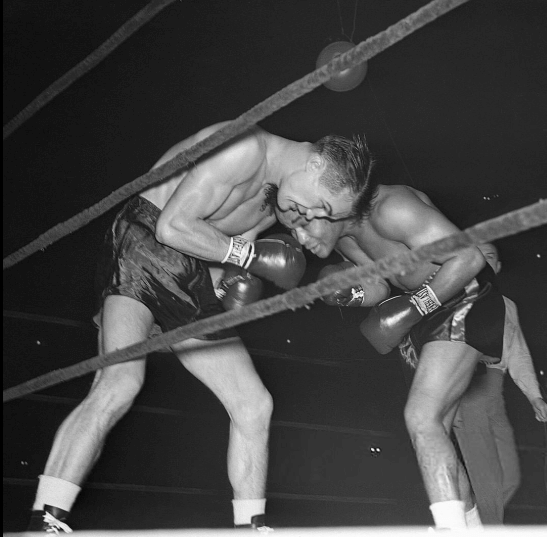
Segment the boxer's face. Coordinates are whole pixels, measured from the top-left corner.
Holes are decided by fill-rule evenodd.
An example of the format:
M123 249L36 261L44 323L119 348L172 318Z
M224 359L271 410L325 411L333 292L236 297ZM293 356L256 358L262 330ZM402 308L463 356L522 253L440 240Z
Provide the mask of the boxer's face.
M301 216L295 216L295 220L288 227L291 231L292 236L298 240L300 244L314 254L321 258L326 258L331 254L337 243L341 235L344 225L343 221L332 221L325 218L315 218L309 221Z
M293 221L299 216L310 222L313 218L328 218L332 220L347 218L351 212L353 200L349 188L335 194L319 182L324 169L307 167L305 169L299 170L284 178L278 189L277 200L277 211L284 225Z

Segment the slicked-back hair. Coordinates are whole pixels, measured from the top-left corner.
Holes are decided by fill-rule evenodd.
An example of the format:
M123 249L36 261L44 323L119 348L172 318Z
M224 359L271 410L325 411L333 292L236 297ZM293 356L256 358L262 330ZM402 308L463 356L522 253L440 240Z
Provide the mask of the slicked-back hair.
M313 144L313 149L326 161L326 168L319 182L332 193L337 194L344 190L348 189L354 198L350 217L360 219L368 216L377 190L378 184L371 174L374 161L368 147L364 136L354 135L351 139L336 135L329 135L322 138Z

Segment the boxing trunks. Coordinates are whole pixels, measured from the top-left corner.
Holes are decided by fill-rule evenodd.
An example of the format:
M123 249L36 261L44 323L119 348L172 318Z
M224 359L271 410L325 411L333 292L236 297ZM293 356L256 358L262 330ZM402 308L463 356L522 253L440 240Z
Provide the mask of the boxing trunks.
M152 313L157 324L154 328L153 335L159 332L158 327L165 332L210 316L225 312L214 292L211 276L205 262L166 246L158 242L155 237L156 223L161 211L158 207L140 196L132 197L117 215L112 226L107 232L97 272L96 285L100 311L105 298L110 295L120 295L132 298L144 304ZM237 336L235 329L226 329L200 336L200 339L215 340Z
M498 363L501 359L503 348L503 341L505 318L505 306L503 298L496 285L495 273L488 263L483 269L461 292L434 311L426 316L417 324L413 327L409 333L399 345L399 350L402 356L409 365L416 367L421 350L426 343L433 341L448 341L465 343L484 354L483 361L491 364Z

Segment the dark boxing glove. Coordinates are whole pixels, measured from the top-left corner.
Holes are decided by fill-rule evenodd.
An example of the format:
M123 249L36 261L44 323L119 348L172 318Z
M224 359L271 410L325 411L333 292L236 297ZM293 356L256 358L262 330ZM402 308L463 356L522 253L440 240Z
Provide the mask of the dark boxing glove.
M356 286L339 289L327 295L321 297L326 304L333 306L342 306L357 307L361 306L364 300L364 288L360 285L356 285ZM345 261L338 264L325 266L319 271L318 279L322 279L331 274L342 271L355 266L352 262Z
M360 325L360 330L363 335L374 347L381 354L387 354L399 344L412 328L416 324L421 320L423 316L437 309L441 304L432 289L428 285L424 285L414 292L390 298L373 307L367 317Z
M262 297L263 291L263 282L258 278L241 268L234 265L228 265L226 269L223 277L215 291L216 296L222 303L225 310L230 310L239 308L257 301Z
M301 246L296 239L286 234L277 234L252 242L241 236L235 236L231 238L230 247L222 263L232 263L255 275L269 280L279 287L286 289L291 289L297 286L304 274L306 266L305 256Z

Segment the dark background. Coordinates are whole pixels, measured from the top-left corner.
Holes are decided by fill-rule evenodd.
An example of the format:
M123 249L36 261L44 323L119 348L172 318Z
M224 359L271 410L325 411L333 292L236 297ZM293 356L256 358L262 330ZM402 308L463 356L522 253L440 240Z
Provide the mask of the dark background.
M175 1L4 141L4 257L146 172L171 145L209 124L234 118L312 70L320 51L331 42L350 38L358 44L426 4L424 0L252 0ZM315 140L327 134L365 133L377 161L376 172L386 184L407 184L424 191L461 228L536 202L547 195L547 32L547 3L542 0L473 0L444 15L370 60L365 81L354 90L338 93L321 86L260 122L261 127L294 140ZM357 332L365 311L341 310L318 304L242 326L240 330L276 403L272 440L269 511L275 525L429 524L426 501L402 421L406 388L397 356L379 357ZM153 355L148 382L135 409L117 427L73 514L75 526L82 528L223 527L231 524L224 464L227 419L218 403L168 355ZM89 320L93 309L93 278L98 248L117 207L76 232L4 271L4 388L95 355L95 336ZM47 2L6 0L3 5L4 125L45 88L87 56L148 2L142 1ZM90 375L4 405L4 530L21 530L26 522L38 473L42 470L56 426L89 387ZM519 307L522 324L542 383L546 364L547 233L544 226L498 241L504 267L499 284ZM545 476L545 427L536 422L526 399L508 379L506 400L518 439L524 476L522 486L508 509L508 523L547 523ZM304 284L313 281L324 262L310 257Z

